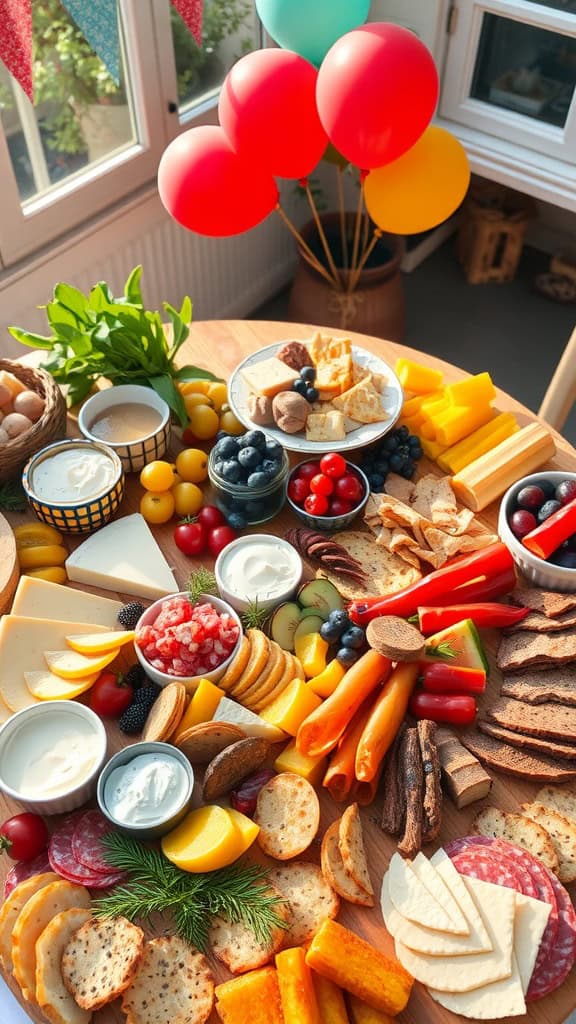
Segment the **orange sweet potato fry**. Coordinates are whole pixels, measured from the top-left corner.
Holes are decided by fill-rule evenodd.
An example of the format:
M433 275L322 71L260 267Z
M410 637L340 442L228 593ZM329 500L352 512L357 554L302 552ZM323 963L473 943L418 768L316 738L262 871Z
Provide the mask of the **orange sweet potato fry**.
M350 791L350 802L356 802L361 806L368 806L373 802L377 794L378 789L384 766L384 760L382 760L379 766L377 773L371 781L363 781L355 780Z
M323 786L327 788L334 799L339 802L343 802L349 795L355 781L355 764L356 752L359 741L374 705L374 697L372 694L358 711L346 729L337 748L331 755L329 765L323 780Z
M310 967L378 1011L395 1016L406 1007L413 984L413 978L397 960L387 957L364 940L343 926L332 920L325 920L314 937L306 955L306 961Z
M318 1005L313 984L311 971L306 962L306 954L304 949L300 947L293 947L279 952L275 957L283 1016L285 1024L323 1024Z
M332 982L313 970L312 979L322 1024L350 1024L349 1018L342 990Z
M418 676L418 662L405 662L397 665L381 692L357 746L355 766L356 777L359 781L368 782L375 778L383 758L394 739L407 710L408 704Z
M250 1012L250 1024L284 1024L280 995L276 970L272 967L265 967L234 978L217 986L215 990L216 1010L223 1024L245 1024L248 1007Z
M352 995L348 995L347 1003L350 1013L350 1018L351 1024L393 1024L393 1019L389 1015L376 1010Z

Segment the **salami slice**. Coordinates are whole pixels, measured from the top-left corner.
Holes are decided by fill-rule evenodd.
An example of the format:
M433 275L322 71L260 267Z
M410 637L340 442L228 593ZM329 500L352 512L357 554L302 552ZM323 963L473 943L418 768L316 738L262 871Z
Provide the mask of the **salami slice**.
M447 844L446 851L453 860L452 849L456 854L470 850L485 850L490 856L497 857L498 863L505 863L515 877L517 883L513 887L523 894L539 900L541 897L532 877L525 865L520 863L516 855L517 848L506 842L498 840L492 837L478 836L473 835L459 839ZM484 880L491 881L490 877ZM498 849L498 854L494 853Z
M106 874L114 873L105 857L105 849L101 842L102 838L114 830L109 821L103 816L98 809L87 811L77 819L71 842L73 856L83 867L95 872Z
M451 857L453 863L460 874L494 884L513 889L518 892L522 893L522 882L514 868L504 855L498 856L488 848L474 847L464 850Z
M483 846L485 847L492 846L494 842L492 838L479 835L471 835L452 840L444 845L444 849L447 855L452 859L454 855L469 849L471 847Z
M110 872L106 874L92 870L82 865L74 856L72 849L72 838L80 817L75 815L67 817L51 837L48 849L48 856L52 870L60 874L62 878L76 884L80 884L92 889L104 889L118 883L123 877L122 873L116 872Z
M576 915L567 891L552 872L543 866L553 890L558 912L558 929L557 936L549 955L544 962L540 964L540 954L535 966L526 997L526 1001L533 1001L547 996L562 984L570 972L576 961Z
M21 882L35 875L50 871L51 867L48 857L47 851L43 851L41 854L29 861L21 861L14 864L10 869L6 876L4 883L4 899L6 899L17 885Z

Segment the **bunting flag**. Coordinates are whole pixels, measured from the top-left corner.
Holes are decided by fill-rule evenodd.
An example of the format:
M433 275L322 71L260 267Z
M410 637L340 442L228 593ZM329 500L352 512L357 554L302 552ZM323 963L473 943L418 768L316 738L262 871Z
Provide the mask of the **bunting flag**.
M32 44L32 11L31 0L0 0L0 59L25 92L29 99L33 102Z
M118 7L117 0L62 0L62 2L94 51L105 65L109 73L118 86L120 79L120 43L118 19Z
M175 8L193 36L199 46L202 46L202 28L203 0L171 0L172 4Z

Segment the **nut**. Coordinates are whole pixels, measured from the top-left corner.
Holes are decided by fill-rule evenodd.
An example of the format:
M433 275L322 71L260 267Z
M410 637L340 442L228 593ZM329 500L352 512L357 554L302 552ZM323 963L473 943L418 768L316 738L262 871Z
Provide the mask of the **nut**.
M310 405L303 396L291 391L283 391L275 396L272 403L272 408L275 424L286 433L297 433L305 427L310 410Z

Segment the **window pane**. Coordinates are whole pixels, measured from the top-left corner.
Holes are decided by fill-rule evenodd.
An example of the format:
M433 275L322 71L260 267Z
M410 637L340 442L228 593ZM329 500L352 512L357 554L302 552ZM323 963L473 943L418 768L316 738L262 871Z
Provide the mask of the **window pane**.
M576 0L528 0L528 2L537 3L543 6L551 8L568 13L576 13Z
M256 14L253 0L204 0L202 46L198 46L186 25L172 6L171 19L178 87L179 113L185 113L200 103L216 95L230 67L244 54L259 46L259 24Z
M492 14L484 14L483 22L471 93L472 97L496 106L503 107L558 127L564 127L576 85L576 39L554 32Z
M0 65L0 111L20 195L22 201L40 196L67 178L135 141L131 103L124 80L126 66L123 61L119 88L58 0L35 0L33 7L35 103L34 107L4 68Z

